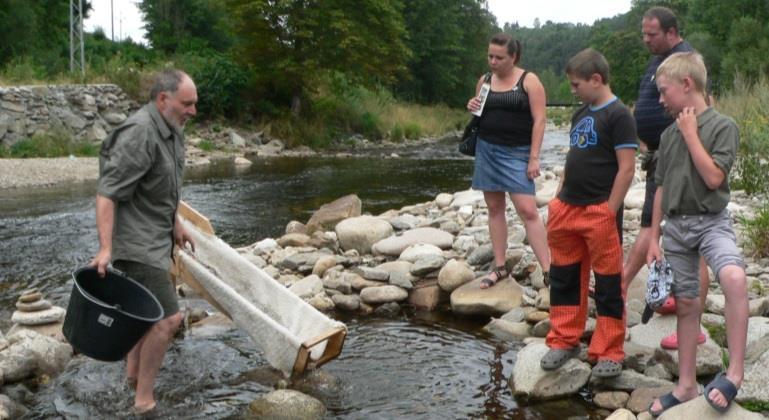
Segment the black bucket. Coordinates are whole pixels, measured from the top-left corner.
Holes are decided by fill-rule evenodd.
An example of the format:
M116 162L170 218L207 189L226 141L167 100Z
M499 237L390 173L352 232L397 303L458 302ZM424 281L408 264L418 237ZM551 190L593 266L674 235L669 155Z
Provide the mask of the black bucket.
M63 325L63 334L76 351L98 360L107 361L117 361L123 359L127 354L153 324L164 317L164 312L157 298L141 284L119 272L108 269L105 278L100 278L95 267L83 267L73 273L74 283Z

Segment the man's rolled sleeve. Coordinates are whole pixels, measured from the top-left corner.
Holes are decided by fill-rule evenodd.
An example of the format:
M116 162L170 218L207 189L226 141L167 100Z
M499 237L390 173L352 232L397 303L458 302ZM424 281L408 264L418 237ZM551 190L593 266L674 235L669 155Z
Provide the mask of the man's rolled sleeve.
M138 183L151 167L154 160L154 150L151 146L151 134L146 126L138 125L132 125L116 131L103 143L100 153L100 175L97 188L98 194L117 202L128 200L133 194Z

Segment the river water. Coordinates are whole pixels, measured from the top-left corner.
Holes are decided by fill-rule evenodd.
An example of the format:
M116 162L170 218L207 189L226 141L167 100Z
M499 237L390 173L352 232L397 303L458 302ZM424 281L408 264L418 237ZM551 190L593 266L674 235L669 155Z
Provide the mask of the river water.
M394 318L340 318L350 329L342 355L322 368L336 383L318 395L328 408L330 416L342 418L560 418L592 415L582 397L556 402L529 404L515 400L507 383L520 343L502 342L480 331L487 319L455 319L446 307L436 313L406 312ZM256 161L250 168L241 171L225 161L187 173L182 198L210 218L219 235L234 246L246 245L267 237L279 237L290 220L306 222L316 208L343 195L355 193L363 200L363 211L373 214L433 199L438 193L459 191L469 187L473 162L456 154L454 144L433 143L428 146L368 151L355 158L281 158ZM25 287L36 286L53 302L65 307L71 285L69 272L88 261L97 249L93 201L95 182L51 188L1 192L0 209L0 329L7 330L14 300ZM194 334L173 344L160 377L157 390L167 418L239 418L249 402L275 385L270 380L255 380L266 367L259 350L237 329L225 333L200 337ZM129 407L130 399L119 383L121 364L78 360L64 374L38 389L29 418L57 416L99 418ZM564 131L547 131L542 153L543 167L561 164L568 140ZM202 358L215 363L198 363ZM311 386L307 393L318 392Z

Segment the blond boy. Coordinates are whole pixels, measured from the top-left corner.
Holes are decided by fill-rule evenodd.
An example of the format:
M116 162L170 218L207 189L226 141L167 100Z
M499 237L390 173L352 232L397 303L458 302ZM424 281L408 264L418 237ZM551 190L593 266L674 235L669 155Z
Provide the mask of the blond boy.
M650 247L647 256L647 263L662 260L659 240L663 230L662 248L674 272L673 292L677 302L677 330L679 345L679 382L673 391L654 401L649 409L653 416L659 415L668 408L697 397L696 366L697 337L701 312L699 293L698 265L701 254L716 276L726 297L726 316L729 365L726 374L717 376L705 389L704 396L713 408L722 412L727 410L743 380L748 314L748 303L743 259L737 246L727 206L730 196L728 175L736 157L739 135L735 122L708 107L705 96L707 73L701 56L693 52L673 54L660 65L656 74L656 81L660 94L660 102L670 114L676 116L676 123L667 128L661 136L659 158L654 180L659 187L655 193Z

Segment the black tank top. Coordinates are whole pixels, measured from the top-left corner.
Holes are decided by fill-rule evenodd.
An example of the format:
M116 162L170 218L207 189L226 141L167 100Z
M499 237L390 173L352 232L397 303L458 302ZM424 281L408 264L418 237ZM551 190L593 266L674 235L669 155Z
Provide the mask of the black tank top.
M479 137L488 142L500 145L521 146L531 145L531 140L533 125L533 119L530 108L528 95L523 88L523 82L528 72L524 71L513 89L503 92L490 91L487 98L479 126Z

